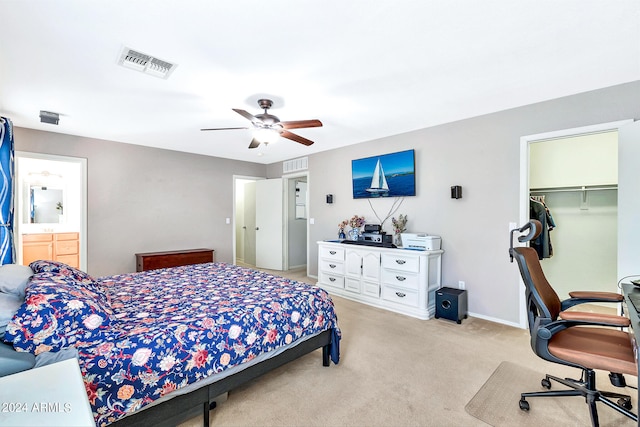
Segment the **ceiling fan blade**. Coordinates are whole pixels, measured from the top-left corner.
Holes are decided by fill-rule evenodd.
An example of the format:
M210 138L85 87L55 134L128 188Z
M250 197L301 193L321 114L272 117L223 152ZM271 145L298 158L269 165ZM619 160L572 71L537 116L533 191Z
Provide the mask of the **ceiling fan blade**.
M293 133L286 130L283 130L280 135L285 138L292 140L307 146L314 144L314 142L298 135Z
M260 144L261 143L254 138L253 138L248 148L251 149L257 148Z
M241 115L247 119L253 122L257 121L261 121L260 120L251 114L244 110L234 108L232 110Z
M281 121L280 124L285 129L309 128L312 127L319 127L323 126L322 121L315 119L311 120L287 121Z
M227 127L225 128L209 128L201 129L201 131L222 130L227 130L246 129L250 129L247 127Z

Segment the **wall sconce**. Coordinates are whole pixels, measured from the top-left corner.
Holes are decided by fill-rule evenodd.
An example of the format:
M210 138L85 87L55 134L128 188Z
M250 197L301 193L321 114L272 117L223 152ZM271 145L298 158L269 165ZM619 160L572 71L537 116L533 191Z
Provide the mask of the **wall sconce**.
M451 198L455 199L459 199L462 198L462 187L458 185L451 187Z

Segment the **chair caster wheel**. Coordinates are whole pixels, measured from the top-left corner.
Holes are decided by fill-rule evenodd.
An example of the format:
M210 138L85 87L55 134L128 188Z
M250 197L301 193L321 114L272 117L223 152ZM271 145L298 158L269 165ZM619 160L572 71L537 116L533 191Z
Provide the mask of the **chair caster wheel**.
M551 383L549 379L545 378L541 380L541 384L543 388L550 389L551 387Z
M519 402L519 408L524 411L529 411L530 407L529 402L525 400L522 398Z
M618 399L617 404L619 406L625 409L630 410L632 409L632 405L631 400L629 397L626 397Z

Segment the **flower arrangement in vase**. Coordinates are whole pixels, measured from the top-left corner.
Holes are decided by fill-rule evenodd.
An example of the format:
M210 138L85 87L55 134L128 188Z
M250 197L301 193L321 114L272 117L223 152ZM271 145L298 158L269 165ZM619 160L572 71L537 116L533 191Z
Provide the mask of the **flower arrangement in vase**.
M401 246L401 235L406 229L406 224L408 219L406 215L399 214L398 220L394 216L392 219L392 223L394 231L394 238L396 246Z
M339 230L338 235L339 239L346 239L345 231L344 230L348 224L348 220L344 220L338 224L338 228Z
M354 215L349 221L349 225L351 228L349 235L351 240L358 240L360 235L360 229L364 224L365 218L357 215Z

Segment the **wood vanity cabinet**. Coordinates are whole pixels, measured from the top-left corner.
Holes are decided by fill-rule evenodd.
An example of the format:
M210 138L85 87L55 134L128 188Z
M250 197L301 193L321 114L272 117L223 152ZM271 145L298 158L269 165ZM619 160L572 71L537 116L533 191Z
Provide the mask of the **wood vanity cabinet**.
M61 262L78 269L80 265L79 250L79 233L75 232L67 232L65 233L42 233L26 234L22 235L22 243L23 265L28 265L32 262L38 260L52 260Z

